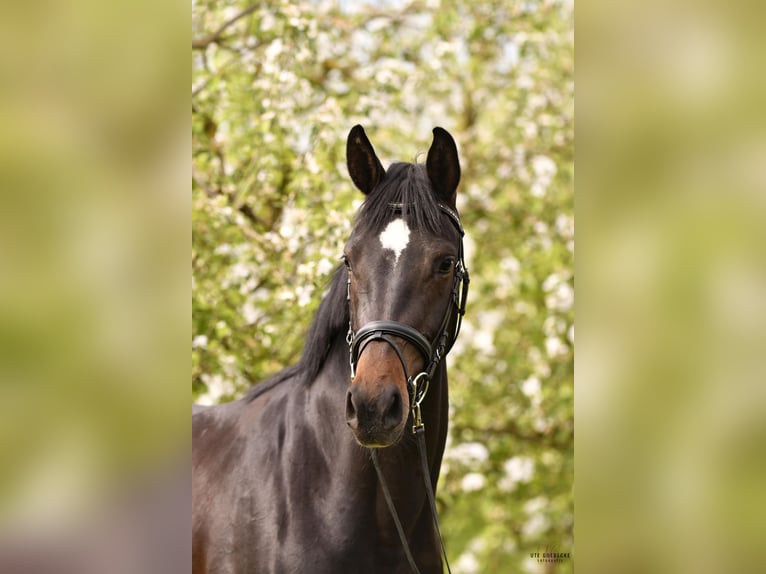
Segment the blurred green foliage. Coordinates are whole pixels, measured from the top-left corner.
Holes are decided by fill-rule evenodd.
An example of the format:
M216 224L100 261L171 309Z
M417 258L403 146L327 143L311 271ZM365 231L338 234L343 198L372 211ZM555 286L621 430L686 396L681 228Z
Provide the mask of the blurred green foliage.
M187 302L188 285L189 171L185 64L189 28L172 27L186 16L186 7L142 1L104 4L86 0L54 5L4 4L0 21L0 365L0 555L8 535L35 534L63 523L70 534L73 523L95 509L137 475L156 471L161 462L188 452L187 355L190 320ZM0 571L29 571L22 566L0 567Z
M614 3L597 0L578 4L578 132L578 319L577 465L578 501L578 567L589 573L637 572L668 573L761 572L766 562L763 528L766 511L766 296L766 145L764 52L766 7L763 3L673 2Z
M361 197L349 181L345 166L345 137L355 123L364 125L385 166L393 160L423 161L433 126L442 125L457 138L463 171L458 203L467 232L467 256L473 279L468 312L461 337L450 356L451 427L438 495L446 542L454 572L545 572L551 568L529 557L531 552L573 552L573 240L573 14L570 2L387 1L384 8L349 2L273 2L249 7L247 3L198 1L193 4L192 97L193 176L192 207L192 399L210 404L239 397L249 385L298 360L305 333L342 248ZM572 559L554 566L557 572L572 572Z

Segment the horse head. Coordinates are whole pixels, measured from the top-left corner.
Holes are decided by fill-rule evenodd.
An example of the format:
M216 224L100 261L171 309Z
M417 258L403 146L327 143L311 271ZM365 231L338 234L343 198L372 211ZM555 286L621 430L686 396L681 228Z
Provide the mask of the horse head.
M449 133L440 127L433 130L434 138L425 164L394 163L385 171L361 125L354 126L347 139L347 164L352 181L366 197L342 257L348 270L349 338L352 378L346 398L346 420L358 442L365 447L386 447L400 441L410 414L420 402L437 367L456 337L464 307L468 278L463 258L462 229L455 205L460 169L456 145Z

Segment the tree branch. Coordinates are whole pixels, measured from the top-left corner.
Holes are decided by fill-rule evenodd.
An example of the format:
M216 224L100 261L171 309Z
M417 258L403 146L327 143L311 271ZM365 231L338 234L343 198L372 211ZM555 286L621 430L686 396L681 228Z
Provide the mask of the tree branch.
M240 201L238 206L237 201L233 194L226 193L219 188L215 189L210 186L205 180L202 175L192 163L192 179L211 199L217 195L222 195L226 197L230 205L234 205L236 209L255 225L263 225L251 207L245 203ZM243 228L244 233L249 235L249 229ZM253 235L257 238L257 233Z
M569 447L566 441L562 442L558 440L553 433L546 433L534 431L528 432L523 432L515 422L509 421L501 426L494 425L480 426L456 424L456 428L460 431L468 430L477 436L487 435L504 436L511 436L521 441L555 448L561 450Z
M210 44L219 42L224 31L242 18L254 12L259 6L259 4L255 4L250 6L223 23L216 31L201 38L192 38L192 50L205 50Z
M215 197L219 192L211 188L204 180L199 172L198 172L193 163L192 164L192 177L194 182L210 197Z

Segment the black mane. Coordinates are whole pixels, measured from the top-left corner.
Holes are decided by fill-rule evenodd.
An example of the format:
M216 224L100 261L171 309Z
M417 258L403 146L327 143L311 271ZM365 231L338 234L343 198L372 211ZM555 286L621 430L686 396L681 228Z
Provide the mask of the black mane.
M369 195L360 209L355 223L374 232L380 231L391 220L393 215L400 214L411 228L436 233L440 227L440 221L443 216L427 175L425 165L398 162L391 165L380 183ZM347 302L347 270L341 265L336 269L327 292L322 301L309 330L301 358L298 363L283 370L261 383L254 385L246 394L246 401L250 402L267 390L288 379L296 377L304 384L309 384L317 377L329 355L334 343L341 337L346 338L349 322L349 310Z
M301 358L298 363L287 368L274 375L265 381L251 387L246 396L246 401L250 402L260 395L283 381L298 376L306 385L316 378L325 362L334 342L341 336L345 338L349 323L349 310L346 299L347 295L347 270L341 265L335 271L328 290L322 301L310 327Z

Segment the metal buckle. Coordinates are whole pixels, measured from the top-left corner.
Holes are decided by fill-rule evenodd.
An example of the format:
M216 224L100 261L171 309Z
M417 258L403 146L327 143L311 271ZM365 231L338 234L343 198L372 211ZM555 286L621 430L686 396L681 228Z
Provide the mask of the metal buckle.
M429 388L430 383L430 379L427 372L424 371L415 376L412 381L413 396L411 410L413 417L413 423L412 432L414 433L424 429L424 423L422 422L421 409L421 404L425 397ZM424 379L425 383L420 389L418 386L420 379Z

